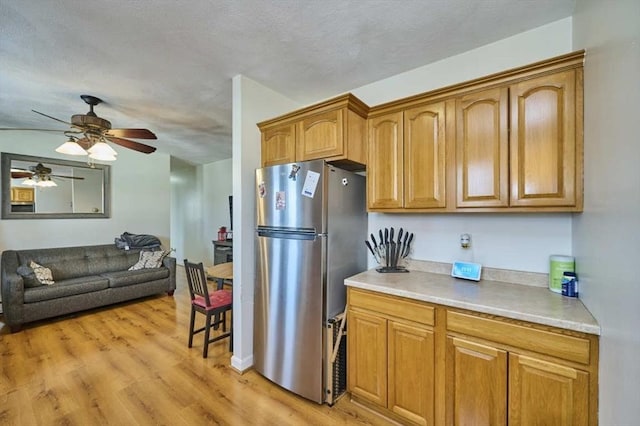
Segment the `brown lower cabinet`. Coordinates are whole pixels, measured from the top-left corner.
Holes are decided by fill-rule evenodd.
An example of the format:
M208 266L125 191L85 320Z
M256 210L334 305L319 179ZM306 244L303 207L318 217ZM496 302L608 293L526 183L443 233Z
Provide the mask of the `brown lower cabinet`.
M424 425L434 425L434 350L435 344L433 326L433 308L394 297L393 304L385 305L387 298L366 292L351 294L351 300L357 305L352 305L348 313L348 385L352 396L364 403L385 409L391 417L404 422L409 421L415 424Z
M348 389L353 400L404 424L491 425L597 425L597 392L598 336L441 306L349 287L348 294Z

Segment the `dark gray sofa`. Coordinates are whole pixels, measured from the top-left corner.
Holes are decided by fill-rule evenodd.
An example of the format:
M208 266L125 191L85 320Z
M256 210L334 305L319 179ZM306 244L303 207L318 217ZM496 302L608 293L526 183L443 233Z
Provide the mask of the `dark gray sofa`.
M113 244L104 245L24 250L8 250L3 252L1 258L1 290L4 321L10 328L12 332L19 331L24 323L66 314L165 292L172 296L176 286L176 259L168 256L163 258L163 267L130 271L127 269L138 262L140 249L124 251ZM29 264L31 260L50 269L56 284L33 287L26 287L22 276L17 273L18 266Z

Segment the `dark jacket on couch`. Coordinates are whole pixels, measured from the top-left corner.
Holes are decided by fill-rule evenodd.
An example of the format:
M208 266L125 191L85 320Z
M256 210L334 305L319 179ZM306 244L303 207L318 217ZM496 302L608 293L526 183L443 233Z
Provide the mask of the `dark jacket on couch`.
M176 258L164 257L161 267L135 270L127 270L139 261L141 250L121 250L113 244L107 245L4 251L1 258L1 286L4 321L13 331L17 331L25 323L160 293L165 292L172 295L176 287ZM31 261L50 269L55 283L50 285L42 285L37 281L24 276L24 266L29 266Z

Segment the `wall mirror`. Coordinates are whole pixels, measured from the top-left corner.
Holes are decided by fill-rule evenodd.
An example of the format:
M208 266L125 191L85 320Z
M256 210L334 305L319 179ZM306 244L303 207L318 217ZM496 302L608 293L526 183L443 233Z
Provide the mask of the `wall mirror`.
M57 159L7 153L2 153L1 160L2 219L64 219L87 218L110 218L110 166L101 164L88 165L87 163Z

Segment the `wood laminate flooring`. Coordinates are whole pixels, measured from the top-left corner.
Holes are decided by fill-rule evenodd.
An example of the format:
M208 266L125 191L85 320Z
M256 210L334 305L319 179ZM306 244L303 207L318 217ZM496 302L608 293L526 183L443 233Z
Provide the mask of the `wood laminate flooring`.
M162 295L27 325L21 332L11 334L0 318L0 425L244 425L380 425L388 423L383 419L343 397L332 407L307 401L273 384L252 370L241 374L231 368L227 339L211 344L207 360L202 358L202 334L195 336L193 349L187 348L189 309L188 291L183 268L178 266L178 287L173 298Z

